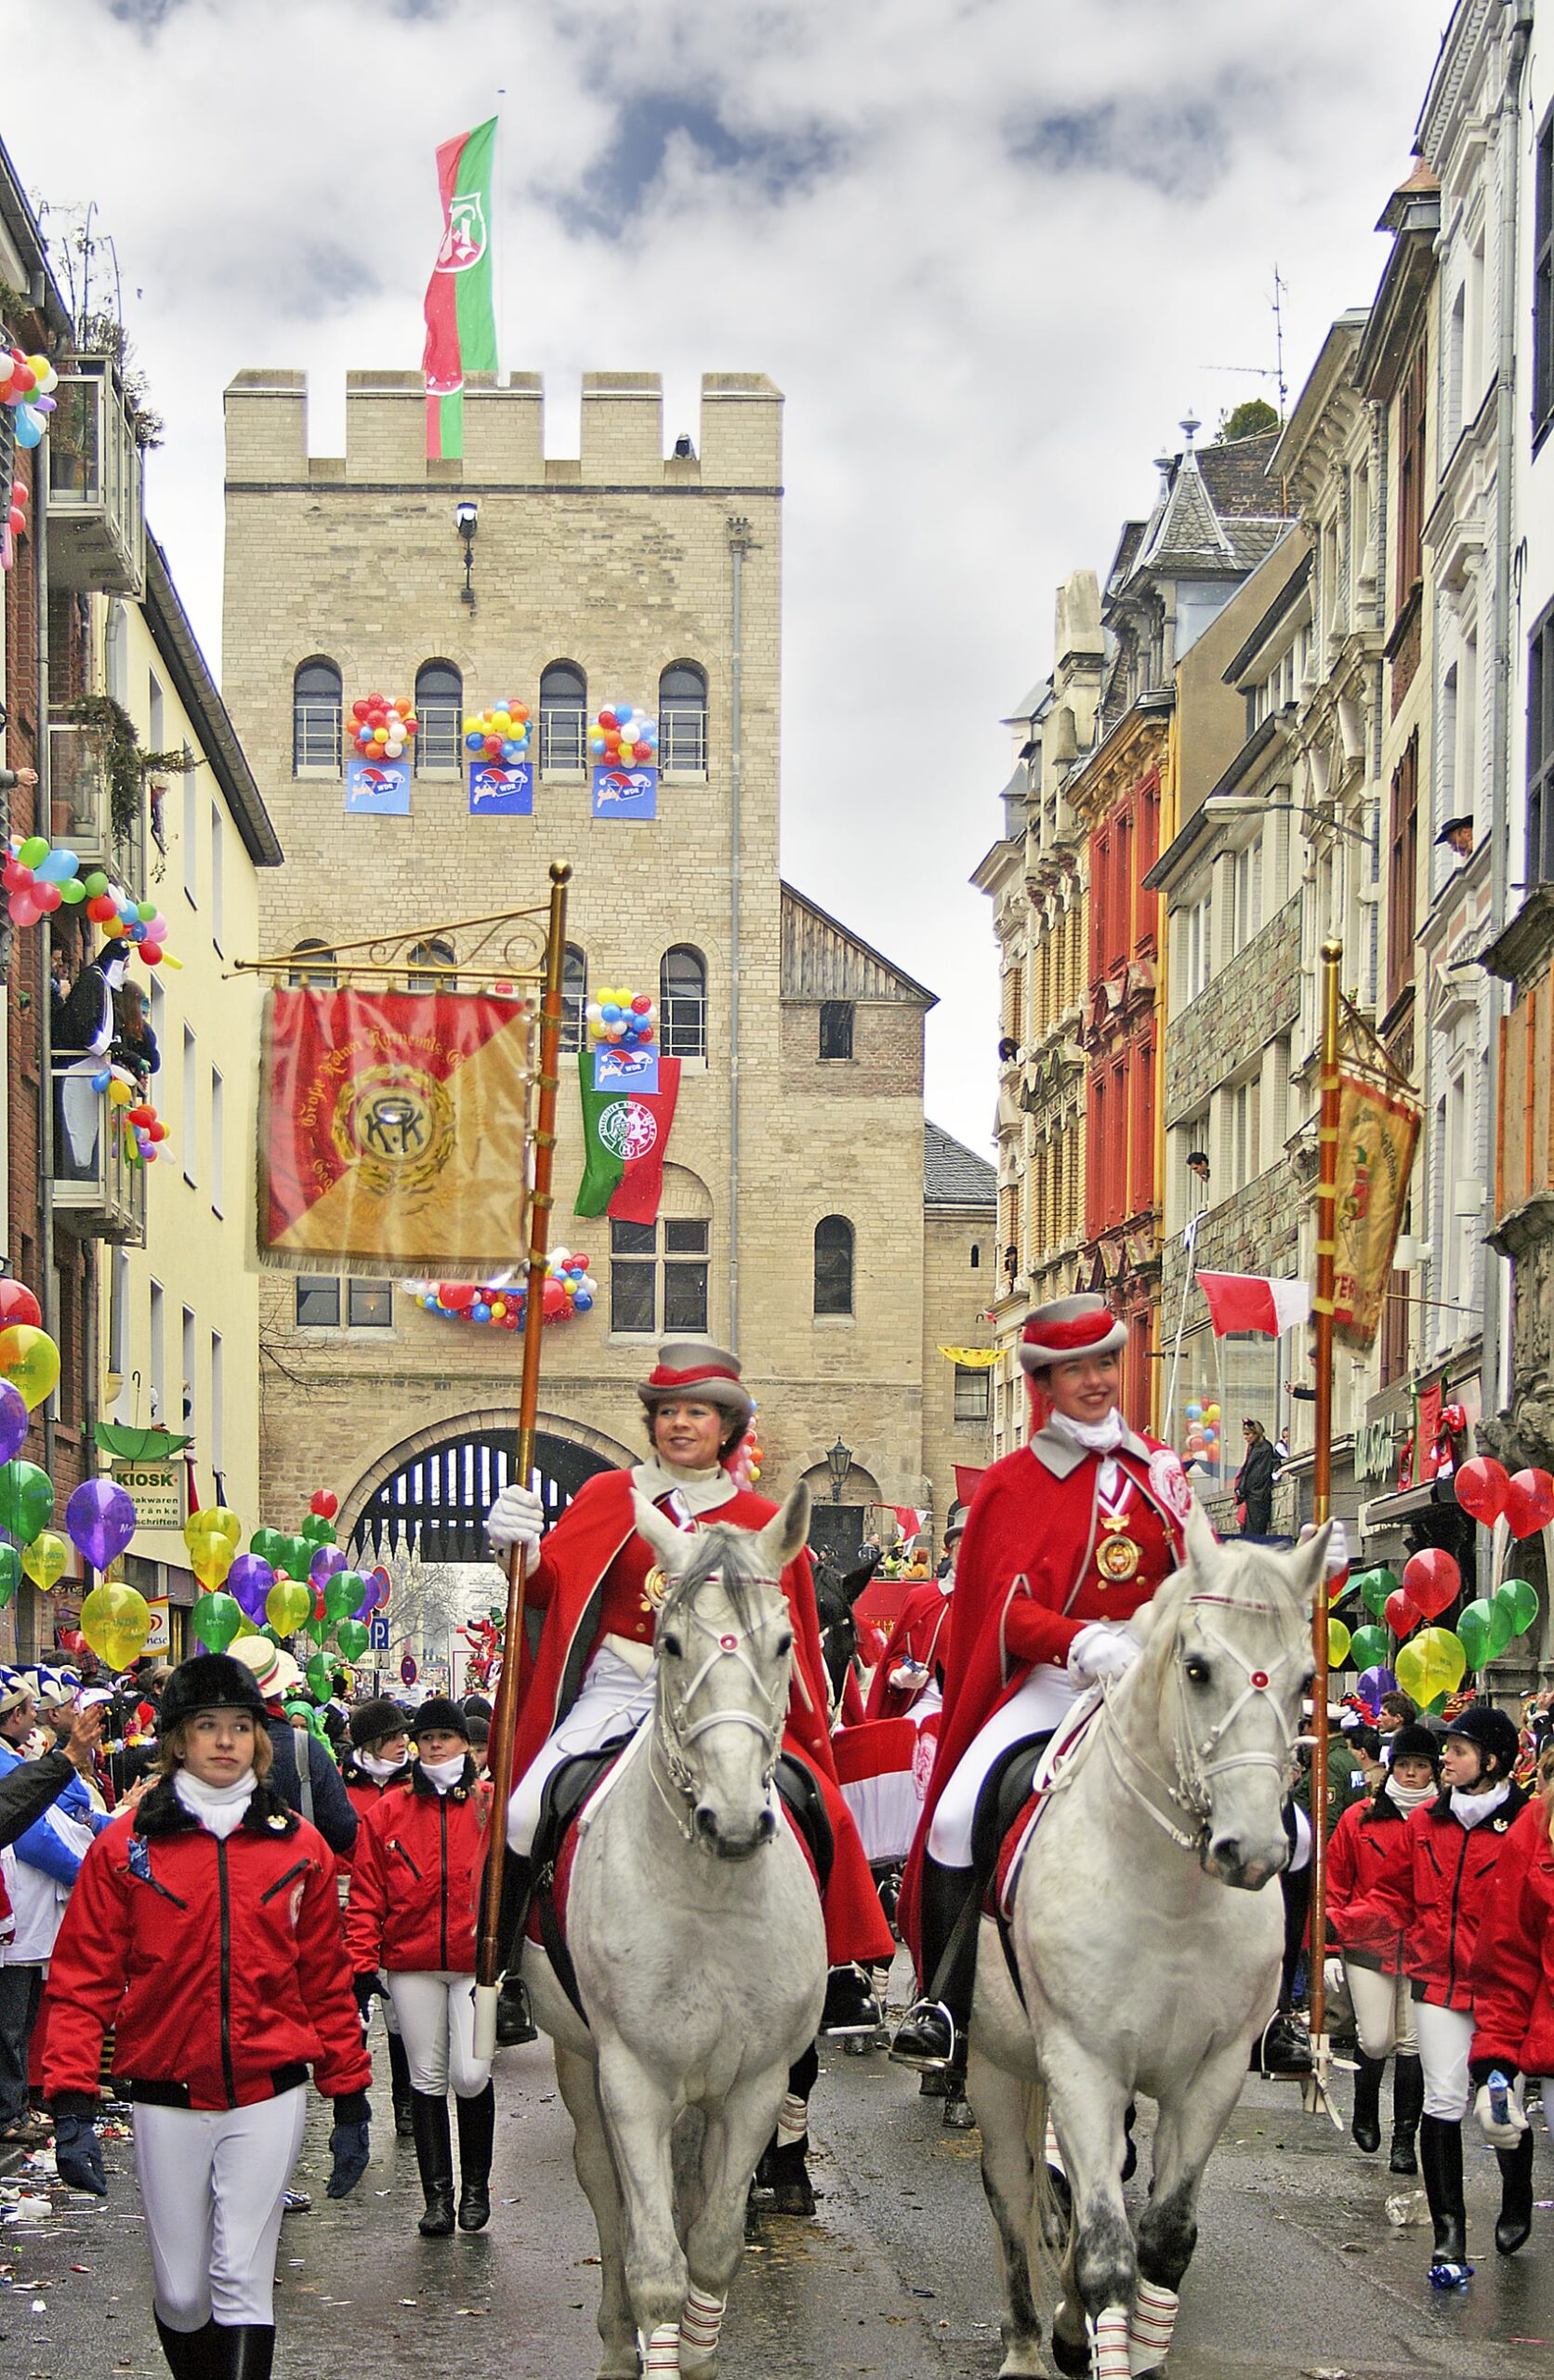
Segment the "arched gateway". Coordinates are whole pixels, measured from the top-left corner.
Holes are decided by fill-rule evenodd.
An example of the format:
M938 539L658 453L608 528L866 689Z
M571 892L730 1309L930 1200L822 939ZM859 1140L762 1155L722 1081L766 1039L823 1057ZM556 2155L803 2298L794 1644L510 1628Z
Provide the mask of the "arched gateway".
M346 1507L353 1556L385 1537L394 1546L420 1532L420 1552L427 1562L474 1562L485 1557L484 1518L496 1495L513 1475L516 1458L516 1421L486 1412L420 1433L392 1449L368 1472ZM629 1450L590 1431L542 1420L536 1433L533 1483L552 1521L592 1474L634 1460Z

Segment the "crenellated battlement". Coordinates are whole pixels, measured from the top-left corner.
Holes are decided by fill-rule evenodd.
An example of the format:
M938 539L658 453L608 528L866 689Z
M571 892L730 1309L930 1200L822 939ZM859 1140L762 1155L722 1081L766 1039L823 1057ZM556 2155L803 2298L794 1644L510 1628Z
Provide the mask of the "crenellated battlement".
M699 433L691 455L665 454L662 380L654 372L600 372L583 375L580 455L549 457L544 449L544 377L534 372L471 376L465 387L463 461L426 459L424 381L415 370L351 371L347 374L345 456L310 456L308 450L308 377L303 372L258 367L242 370L225 390L227 477L229 486L281 486L329 482L402 487L601 487L647 492L707 488L725 494L775 492L781 482L783 394L764 374L718 373L702 376Z

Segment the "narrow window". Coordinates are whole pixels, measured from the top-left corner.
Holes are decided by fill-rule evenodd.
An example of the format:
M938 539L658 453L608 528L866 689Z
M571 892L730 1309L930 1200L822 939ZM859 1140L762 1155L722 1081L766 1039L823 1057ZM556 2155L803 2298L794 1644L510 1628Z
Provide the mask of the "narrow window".
M298 1275L296 1279L295 1320L298 1328L339 1328L341 1316L340 1283L337 1276Z
M294 680L293 757L294 774L314 771L338 772L341 762L342 681L339 668L328 658L316 656L298 666Z
M663 1055L685 1059L705 1059L706 1054L706 966L700 953L689 945L676 945L665 953L660 969L659 1040Z
M168 1418L165 1408L165 1302L163 1287L153 1280L150 1285L149 1323L149 1368L151 1416L153 1421L166 1424Z
M443 659L423 662L415 676L414 700L418 730L414 740L414 767L417 774L432 771L455 772L459 767L462 754L463 700L462 675L456 667Z
M224 840L222 813L218 806L212 802L209 813L211 891L211 935L217 949L221 950L224 941Z
M224 1081L219 1070L212 1068L210 1086L210 1197L213 1209L218 1215L222 1213L224 1205Z
M584 674L573 663L555 661L543 671L540 683L539 725L539 768L541 775L575 775L583 774L585 766L586 713L586 681Z
M198 1056L196 1036L186 1025L182 1038L182 1090L181 1159L185 1181L193 1185L197 1178L197 1114Z
M852 1225L844 1216L835 1215L823 1218L814 1229L813 1310L816 1316L852 1315L853 1307L854 1236Z
M213 1330L210 1335L210 1408L207 1432L207 1456L213 1469L218 1475L224 1468L224 1348L221 1334Z
M953 1419L956 1422L986 1423L989 1413L990 1370L986 1368L958 1365L955 1367Z
M183 1425L192 1433L197 1424L197 1356L198 1336L196 1316L192 1309L184 1306L182 1311L180 1352L181 1376L180 1402Z
M578 945L567 944L564 953L562 977L560 1049L563 1053L580 1051L585 1044L585 1025L587 998L587 973L586 954Z
M662 672L659 687L659 764L665 774L705 778L707 762L707 702L705 675L697 665L680 662Z
M298 963L287 972L288 988L332 989L336 987L336 974L332 964ZM293 957L299 962L308 960L310 954L328 952L331 946L321 939L313 937L301 940L294 946Z
M393 1322L393 1286L391 1281L351 1277L347 1282L347 1316L351 1329L391 1329Z
M821 1060L850 1060L853 1055L854 1003L847 1000L829 1000L821 1002L820 1015L819 1055Z
M657 1329L656 1279L657 1226L614 1222L611 1225L611 1251L612 1329L620 1332L652 1333Z

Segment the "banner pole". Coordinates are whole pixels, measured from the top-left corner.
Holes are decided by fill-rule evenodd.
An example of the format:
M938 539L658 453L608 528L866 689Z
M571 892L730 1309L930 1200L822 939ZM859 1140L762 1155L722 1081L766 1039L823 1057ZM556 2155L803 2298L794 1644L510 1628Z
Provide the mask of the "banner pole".
M1341 1093L1339 1071L1339 976L1342 945L1330 939L1320 950L1321 1044L1316 1260L1313 1302L1315 1389L1312 1519L1318 1529L1330 1518L1337 1161ZM1328 2054L1325 2003L1328 1708L1328 1589L1325 1572L1317 1580L1313 1607L1312 1756L1310 1776L1311 1898L1310 1924L1311 2078L1306 2096L1308 2112L1325 2110L1341 2125L1327 2092Z
M540 1030L527 1275L527 1299L522 1350L515 1478L526 1486L533 1473L555 1146L569 863L553 862ZM492 1725L493 1798L477 1948L475 2046L478 2057L494 2054L507 1814L512 1789L518 1686L524 1629L526 1567L524 1549L517 1544L509 1552L503 1659Z

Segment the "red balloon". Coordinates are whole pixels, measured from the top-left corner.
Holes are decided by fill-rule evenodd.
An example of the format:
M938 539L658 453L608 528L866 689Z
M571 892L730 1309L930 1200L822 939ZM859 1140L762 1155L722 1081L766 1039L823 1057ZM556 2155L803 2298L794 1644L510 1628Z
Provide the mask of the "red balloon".
M1455 1558L1442 1547L1429 1547L1411 1556L1403 1573L1402 1591L1419 1612L1432 1620L1437 1618L1461 1592L1461 1572Z
M101 924L117 914L116 905L111 896L105 893L90 898L86 905L87 917L93 922Z
M1554 1520L1554 1475L1541 1469L1528 1468L1512 1474L1508 1481L1505 1514L1511 1535L1518 1540L1530 1536Z
M310 1510L315 1515L333 1520L338 1510L338 1498L328 1491L320 1489L313 1494L310 1502Z
M1455 1474L1455 1488L1459 1506L1476 1519L1491 1527L1506 1511L1509 1479L1505 1468L1492 1458L1476 1456L1462 1463Z
M358 721L365 719L368 714L369 707L368 701L363 698L357 698L351 706L351 713L353 718Z
M148 941L137 946L138 952L144 963L152 966L159 965L164 959L165 952L161 944Z
M0 1279L0 1329L20 1324L33 1328L41 1327L42 1316L38 1302L31 1289L18 1280L5 1277Z
M1387 1597L1385 1607L1386 1621L1394 1635L1400 1638L1406 1636L1420 1621L1422 1615L1407 1593L1401 1587Z

